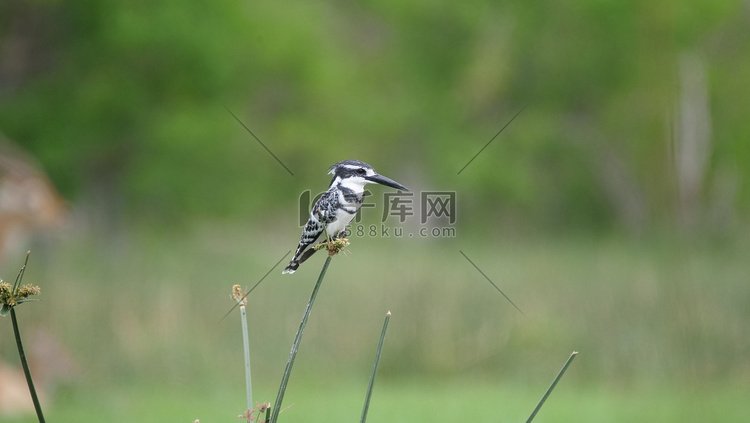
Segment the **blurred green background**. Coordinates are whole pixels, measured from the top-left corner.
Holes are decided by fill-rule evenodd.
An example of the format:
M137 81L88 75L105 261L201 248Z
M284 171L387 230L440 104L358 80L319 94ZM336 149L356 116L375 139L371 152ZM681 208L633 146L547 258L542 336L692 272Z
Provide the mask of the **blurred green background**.
M220 318L231 308L231 285L252 286L299 241L299 193L326 189L328 166L343 159L360 159L415 191L456 192L456 237L353 237L350 254L334 259L306 333L285 401L296 404L281 416L289 421L355 419L359 414L384 313L393 312L371 411L373 421L519 421L526 418L572 350L581 353L535 421L742 420L750 411L745 399L750 385L750 230L750 121L746 117L750 102L750 7L743 1L409 2L100 1L4 0L0 5L0 133L44 170L67 205L54 232L31 218L19 224L35 234L28 243L7 244L0 261L0 276L12 282L29 244L33 251L25 281L42 286L42 301L19 309L22 327L41 352L37 363L51 421L231 421L245 409L239 317ZM289 277L278 266L251 295L249 311L256 401L272 401L297 327L322 259L316 256ZM9 320L0 323L0 357L9 365L18 363ZM362 211L362 225L381 225L383 187L370 187L376 208ZM525 318L458 252L463 252L524 311ZM392 217L382 224L414 233L420 228L416 215L404 225ZM271 154L233 118L232 112L263 142ZM34 421L1 414L1 421Z

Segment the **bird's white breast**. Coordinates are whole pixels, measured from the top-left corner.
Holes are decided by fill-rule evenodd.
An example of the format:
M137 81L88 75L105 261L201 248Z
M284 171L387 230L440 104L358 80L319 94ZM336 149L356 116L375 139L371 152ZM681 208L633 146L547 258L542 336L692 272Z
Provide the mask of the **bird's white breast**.
M328 235L332 237L339 232L345 229L347 225L351 222L356 214L356 212L353 214L347 213L344 209L340 209L336 211L336 220L330 223L326 227L326 231Z
M335 214L336 220L328 224L325 230L330 237L344 230L348 224L352 221L361 205L360 203L347 201L342 191L338 193L338 200L341 208L337 209ZM359 188L360 192L363 192L361 185Z

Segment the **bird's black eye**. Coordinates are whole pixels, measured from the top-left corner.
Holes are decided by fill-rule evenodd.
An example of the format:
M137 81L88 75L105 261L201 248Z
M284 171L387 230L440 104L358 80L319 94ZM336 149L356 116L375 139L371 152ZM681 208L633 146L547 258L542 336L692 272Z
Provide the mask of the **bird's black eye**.
M358 168L360 169L357 169L356 173L360 175L366 175L366 170L362 168Z

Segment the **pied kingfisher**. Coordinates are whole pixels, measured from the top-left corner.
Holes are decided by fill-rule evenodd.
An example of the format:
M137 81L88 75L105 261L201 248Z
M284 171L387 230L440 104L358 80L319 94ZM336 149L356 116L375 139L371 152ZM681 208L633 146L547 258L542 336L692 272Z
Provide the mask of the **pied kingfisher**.
M364 196L364 186L369 183L377 183L405 191L409 191L406 187L388 178L378 174L369 164L356 160L345 160L332 165L328 173L334 175L329 188L313 206L309 219L303 230L301 239L293 258L282 273L287 274L294 273L301 263L308 259L316 251L309 246L315 243L324 231L332 240L347 237L346 228L362 205Z

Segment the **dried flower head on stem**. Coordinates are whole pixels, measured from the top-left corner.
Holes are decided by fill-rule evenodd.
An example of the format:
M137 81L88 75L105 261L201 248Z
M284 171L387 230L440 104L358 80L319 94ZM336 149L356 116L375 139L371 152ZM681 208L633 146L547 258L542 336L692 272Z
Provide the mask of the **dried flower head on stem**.
M242 306L246 306L247 304L247 296L245 292L243 292L240 285L233 285L231 298L236 301Z
M316 245L312 248L316 251L323 249L327 249L329 256L333 256L343 251L350 243L347 238L339 238L337 239L329 240Z
M16 286L12 286L8 283L4 282L0 279L0 316L4 316L9 313L10 309L24 302L35 300L28 298L31 296L40 294L40 289L38 286L34 286L30 284L26 284L20 287Z
M256 406L252 409L248 409L243 413L236 417L246 419L247 422L250 423L254 421L262 421L262 416L265 411L270 408L270 403L265 402L261 404L256 403Z

